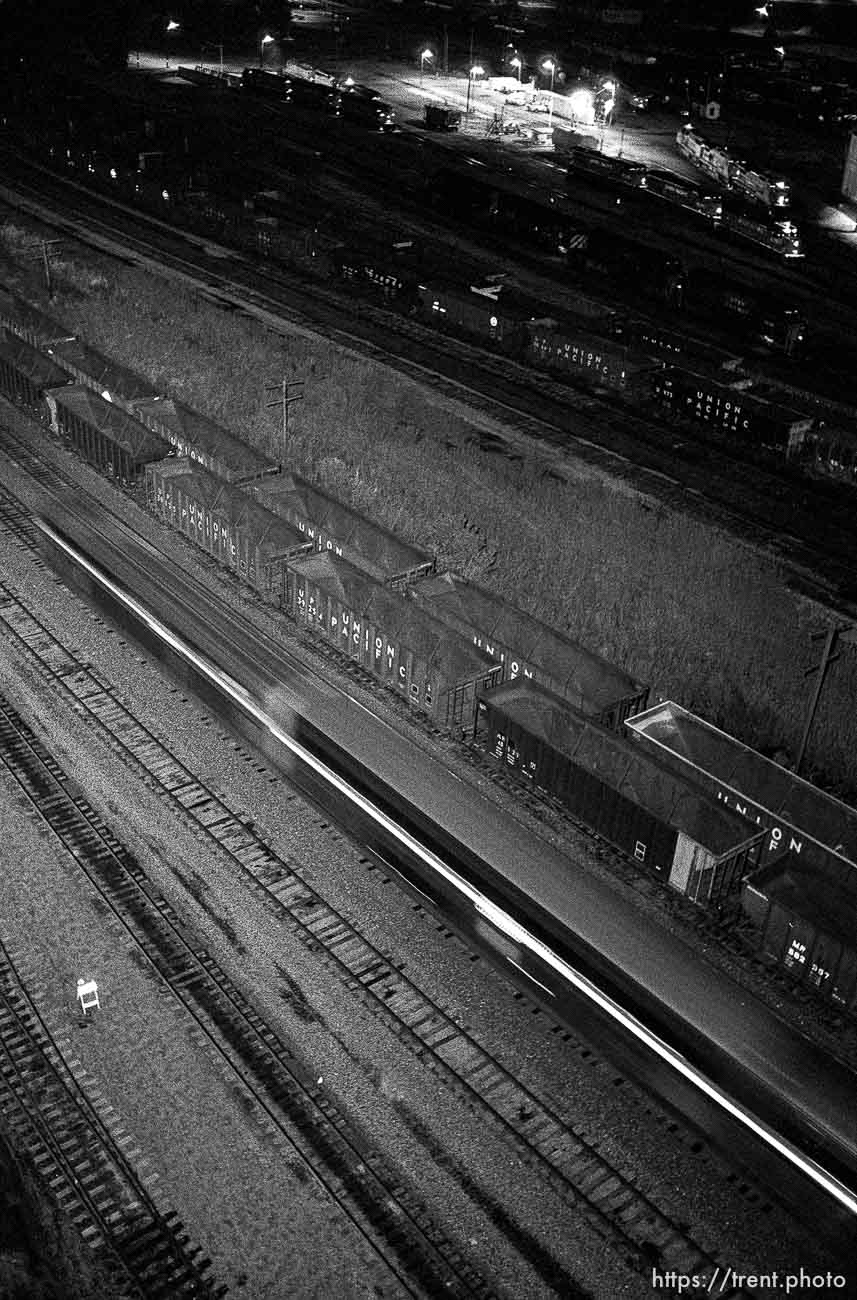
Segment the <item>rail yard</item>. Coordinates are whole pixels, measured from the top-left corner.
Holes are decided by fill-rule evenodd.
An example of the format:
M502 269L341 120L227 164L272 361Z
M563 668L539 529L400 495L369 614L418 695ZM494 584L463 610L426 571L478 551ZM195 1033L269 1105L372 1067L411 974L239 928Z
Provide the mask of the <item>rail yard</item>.
M672 701L650 700L648 682L480 584L498 556L477 523L479 580L454 570L431 539L405 539L288 461L289 382L282 380L282 443L263 450L181 399L181 388L93 345L10 261L0 293L0 798L6 842L0 891L0 1107L29 1195L54 1201L92 1255L90 1295L643 1297L687 1279L734 1300L811 1275L823 1294L857 1294L850 1253L857 1207L854 1088L857 955L850 932L857 814ZM652 223L647 240L605 234L593 213L634 207L645 169L570 156L563 195L536 205L526 179L491 173L469 146L432 159L374 91L248 70L232 79L196 70L172 101L87 89L102 137L44 118L36 160L11 152L3 199L27 214L263 320L269 331L328 337L462 406L477 401L480 450L542 459L560 481L574 457L659 509L676 504L777 554L793 588L849 617L853 608L853 435L848 350L809 377L825 336L809 305L824 272L783 261L778 294L758 252L764 220L737 212L714 232L702 191L661 184L665 231L702 212L697 259ZM259 185L258 161L202 175L204 131L179 178L176 125L197 131L187 85L234 144L245 114L276 153L274 185ZM737 192L784 207L778 174L754 170L681 130L678 147ZM286 122L293 111L335 118L322 192L311 181L319 155L300 151ZM357 132L376 132L371 175L345 220L339 211ZM154 117L155 151L111 172L143 105ZM742 293L716 287L714 244L728 231ZM394 175L402 180L401 212L382 229L378 196ZM848 320L854 287L841 278L830 319ZM104 105L118 106L126 137L103 135ZM441 225L458 231L456 257L444 259ZM677 305L698 323L674 329Z

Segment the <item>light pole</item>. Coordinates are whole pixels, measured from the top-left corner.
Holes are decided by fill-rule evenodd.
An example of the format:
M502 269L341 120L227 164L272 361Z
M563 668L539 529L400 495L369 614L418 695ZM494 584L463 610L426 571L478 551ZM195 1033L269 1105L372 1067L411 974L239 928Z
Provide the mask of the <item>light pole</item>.
M269 34L265 34L261 39L260 43L259 64L261 69L264 65L264 58L265 48L274 42L274 37Z
M420 55L420 87L423 83L424 68L426 61L431 61L434 56L432 50L425 48Z
M169 19L166 25L166 32L168 36L173 34L180 30L180 23L174 20ZM166 67L169 67L170 61L169 53L168 53L165 60Z
M468 76L466 106L465 115L469 115L470 109L471 88L474 76L480 76L484 75L484 68L480 65L474 65L469 68Z
M521 78L522 60L517 55L510 60L510 66L515 69L517 80L520 87L521 82Z
M553 99L554 97L554 81L557 65L553 59L546 59L541 65L542 70L550 73L550 90L549 113L549 130L552 126Z

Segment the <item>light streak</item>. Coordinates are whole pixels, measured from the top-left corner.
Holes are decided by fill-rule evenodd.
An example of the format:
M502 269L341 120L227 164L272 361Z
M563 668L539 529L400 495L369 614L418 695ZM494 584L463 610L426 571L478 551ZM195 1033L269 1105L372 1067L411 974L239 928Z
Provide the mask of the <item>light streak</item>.
M542 942L423 845L397 823L286 732L232 678L200 654L108 576L100 567L54 530L47 521L37 518L36 525L60 548L197 671L236 702L288 750L465 897L499 932L530 952L647 1047L654 1054L857 1217L857 1196L835 1177L726 1094L679 1053Z

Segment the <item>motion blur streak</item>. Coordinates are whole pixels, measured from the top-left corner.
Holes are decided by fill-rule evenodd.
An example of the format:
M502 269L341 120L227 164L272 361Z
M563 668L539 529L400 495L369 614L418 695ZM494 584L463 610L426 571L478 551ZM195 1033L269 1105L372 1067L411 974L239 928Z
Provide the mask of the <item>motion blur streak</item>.
M824 1169L748 1111L744 1110L680 1054L565 961L409 834L293 738L255 703L246 690L187 644L43 519L36 519L37 526L57 546L188 663L247 712L298 759L362 811L430 869L440 875L474 906L496 929L552 969L687 1080L857 1217L857 1196Z

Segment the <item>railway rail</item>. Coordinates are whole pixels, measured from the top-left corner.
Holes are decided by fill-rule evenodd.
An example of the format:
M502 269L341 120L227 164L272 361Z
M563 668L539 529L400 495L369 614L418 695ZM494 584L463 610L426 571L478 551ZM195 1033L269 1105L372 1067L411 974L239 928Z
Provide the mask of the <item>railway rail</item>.
M0 943L0 1114L16 1148L28 1156L42 1184L92 1250L100 1253L116 1279L121 1297L163 1300L225 1296L227 1290L210 1277L211 1262L192 1244L174 1212L159 1209L133 1165L126 1134L88 1096L37 1006L40 978ZM43 778L34 770L14 712L0 695L0 759L39 812L46 811L51 795ZM50 815L61 813L55 800Z
M75 659L13 593L0 584L0 621L55 685L108 734L120 757L193 826L208 848L228 853L249 885L313 952L318 953L344 986L361 999L444 1084L487 1117L515 1146L516 1154L574 1206L610 1244L644 1271L656 1265L682 1273L713 1274L720 1262L640 1190L633 1175L599 1152L596 1143L556 1106L534 1094L435 1003L312 886L294 865L286 865L219 796L208 789L131 713L111 687ZM575 1294L570 1278L558 1278L552 1260L531 1240L518 1240L519 1249L552 1287L563 1286L563 1294ZM588 1057L591 1050L578 1042L574 1048ZM516 1230L511 1221L504 1228L513 1237Z
M69 781L65 773L9 702L0 696L0 756L47 825L74 856L81 869L164 982L191 1015L209 1043L355 1225L393 1271L407 1295L491 1297L491 1289L431 1221L429 1214L378 1152L368 1149L347 1119L205 949L190 938L172 907L153 887L133 857ZM63 662L62 647L30 617L21 621L23 609L4 588L0 594L0 615L26 644L37 644L40 661L95 718L99 718L123 748L184 807L193 804L193 816L201 828L213 807L202 810L197 802L205 793L183 768L119 706L105 718L104 707L116 699L94 675L70 658ZM211 828L215 841L234 847L235 819ZM50 645L50 659L41 658Z
M394 366L420 383L443 381L446 393L474 402L489 422L514 417L518 435L487 432L482 436L487 447L505 444L512 456L532 456L534 446L559 475L567 450L671 506L727 528L772 552L789 568L791 586L851 616L857 599L854 575L857 552L850 493L833 485L800 484L787 474L753 464L751 469L710 444L697 442L685 431L645 419L629 407L615 407L603 395L583 393L527 372L526 368L411 322L400 322L391 312L350 300L359 330L342 328L342 296L317 284L309 286L266 268L261 277L246 259L234 255L225 271L223 258L194 252L183 238L124 210L109 223L106 205L74 186L75 201L86 214L86 226L67 217L50 219L88 243L163 272L163 268L229 309L240 307L275 329L285 310L290 320L313 331L321 327L332 341ZM70 191L55 178L40 175L38 184L16 180L15 185L32 196L18 199L25 209L44 216L43 205ZM14 203L15 193L5 189L0 195Z

